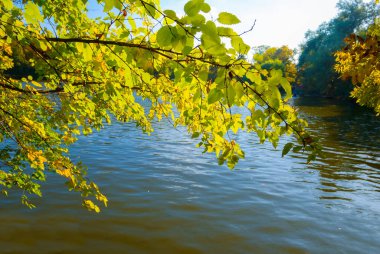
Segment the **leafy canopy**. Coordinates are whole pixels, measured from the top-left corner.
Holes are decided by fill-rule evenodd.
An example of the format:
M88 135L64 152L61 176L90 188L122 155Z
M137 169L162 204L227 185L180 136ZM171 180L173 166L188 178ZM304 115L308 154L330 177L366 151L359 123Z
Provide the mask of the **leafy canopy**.
M164 117L170 119L174 126L186 126L190 135L200 141L198 146L209 152L215 153L220 164L226 163L232 169L244 153L229 133L244 131L256 133L261 142L269 141L276 147L281 135L295 133L299 144L287 144L282 152L306 150L310 152L309 160L314 159L320 148L305 131L306 122L299 119L295 110L285 102L291 97L290 84L279 69L268 71L258 66L254 66L239 56L246 54L250 48L229 25L238 23L239 19L235 15L224 12L219 15L218 22L208 20L205 15L212 8L202 0L191 0L184 5L185 15L180 18L174 10L161 10L158 0L97 0L96 6L103 10L102 15L95 18L88 14L89 3L85 0L57 0L53 1L37 0L29 1L22 7L16 5L10 0L1 0L0 5L0 112L0 185L4 194L10 189L19 189L25 193L21 197L23 204L33 207L29 197L35 195L41 196L40 183L46 179L46 170L66 178L68 189L80 192L83 198L83 205L90 210L99 211L99 202L107 205L107 200L96 185L86 177L86 168L70 159L68 147L76 141L79 135L87 135L113 121L132 122L146 133L153 131L151 123ZM12 71L18 64L33 69L33 75L12 76ZM287 92L286 99L282 98L279 89L280 85ZM151 106L143 107L140 100L148 100ZM242 115L237 108L243 108L248 112L247 116ZM230 41L232 46L227 48L225 41Z
M316 31L307 31L305 42L301 47L301 50L298 63L299 75L299 79L302 86L302 92L307 95L327 96L331 97L348 98L352 87L351 82L339 80L339 74L335 72L334 68L335 62L334 53L339 50L344 46L344 38L345 38L356 31L360 30L372 21L377 12L373 2L365 2L362 0L341 0L336 4L339 11L336 17L320 25Z
M342 75L342 78L346 79L351 78L354 85L351 95L361 105L370 107L374 109L377 115L380 115L380 23L379 16L375 19L374 23L369 26L364 38L358 35L353 34L346 38L346 47L335 53L336 63L335 67L336 71Z
M254 57L255 62L260 64L261 68L269 70L274 69L278 69L282 71L284 75L291 84L295 83L297 75L297 70L295 62L294 57L295 52L287 46L283 46L279 48L262 45L255 48L256 53Z

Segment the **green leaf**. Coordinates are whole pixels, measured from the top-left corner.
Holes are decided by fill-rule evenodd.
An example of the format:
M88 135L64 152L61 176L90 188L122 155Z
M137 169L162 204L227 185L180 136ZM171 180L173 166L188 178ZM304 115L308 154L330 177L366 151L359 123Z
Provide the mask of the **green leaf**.
M208 21L207 23L201 26L202 31L203 33L201 37L201 40L202 44L207 51L212 54L217 55L222 55L226 53L226 49L225 48L221 43L221 39L218 35L217 30L215 23Z
M156 8L153 3L149 3L151 4L146 4L145 7L149 16L154 17L152 18L157 18L157 14L159 13L156 12Z
M226 92L227 96L229 105L230 106L235 103L236 90L235 87L234 87L230 84L227 88L227 94Z
M213 89L213 91L212 89L208 95L208 104L212 104L218 101L223 97L223 93L218 89Z
M237 83L235 87L235 92L237 100L240 100L245 93L243 85L241 83Z
M192 136L190 137L194 139L199 137L200 135L200 133L198 132L194 132Z
M103 10L104 12L108 12L112 10L113 8L117 8L117 9L121 10L123 6L122 7L121 1L117 0L104 0L105 5Z
M39 45L42 50L45 51L47 50L47 43L44 41L39 41Z
M207 70L203 70L199 72L198 75L199 79L203 81L208 81L209 72Z
M193 0L189 1L185 4L184 9L185 13L189 16L194 16L200 12L202 8L203 0Z
M197 89L197 90L194 95L193 97L193 101L195 101L200 98L201 98L202 94L202 90L201 89Z
M178 37L173 37L172 44L173 49L178 52L181 52L186 45L186 36L180 36L182 37L176 36Z
M260 85L262 83L262 79L260 74L256 72L248 72L246 75L247 78L252 82L257 85Z
M172 31L173 27L167 26L163 26L158 30L156 38L159 45L164 47L167 46L171 45L172 41L173 35Z
M13 5L12 1L10 0L3 0L3 2L5 9L10 10L12 9Z
M168 18L176 20L177 19L176 12L172 10L164 10L163 12Z
M182 52L185 56L189 54L193 49L193 47L187 45L183 48Z
M240 20L233 14L226 12L221 12L217 20L222 24L229 25L236 24L240 23Z
M233 169L238 162L239 161L239 157L236 155L232 155L229 159L228 157L227 166L230 168L228 169Z
M285 101L291 98L292 96L292 90L291 86L289 82L286 78L282 78L280 82L282 86L286 93L286 95L284 99Z
M25 19L27 23L31 24L38 25L38 23L43 21L43 17L41 14L39 9L37 5L30 1L25 5Z
M87 45L85 45L85 47L83 49L83 60L87 62L89 61L93 61L92 60L93 53L91 47Z
M128 18L128 22L130 26L130 30L132 31L136 29L136 23L134 19L132 18Z
M238 52L242 54L247 54L250 48L247 44L245 44L241 37L237 36L235 36L231 38L231 44L234 49Z
M105 3L103 11L105 12L109 12L113 8L115 4L115 0L105 0L104 3Z
M203 24L205 23L206 19L203 15L199 14L195 14L197 15L192 16L190 19L191 24L194 26L198 27Z
M201 36L202 44L209 54L220 57L220 56L224 56L226 53L226 49L223 44L213 42L211 38L208 36Z
M201 11L205 13L206 13L210 12L211 8L209 4L205 3L203 3L201 7Z
M278 109L281 103L281 94L278 88L276 87L272 87L270 91L269 102L270 102L270 106L274 108L274 109Z
M288 154L291 149L294 145L293 143L287 143L284 147L282 153L282 157L283 157L287 154Z
M236 36L237 34L232 28L228 27L217 27L217 31L219 36L227 37Z
M223 165L226 159L226 158L221 156L221 157L218 158L218 164L219 166Z
M270 75L275 78L279 80L281 77L282 79L283 73L281 70L277 69L273 69L271 70L270 71ZM279 83L279 82L280 81L276 82Z
M130 34L130 31L128 30L124 30L120 35L120 39L124 38L128 38Z
M305 147L301 146L296 146L293 148L293 152L294 152L296 153L300 151Z
M308 165L311 161L316 160L316 155L313 151L313 153L309 154L307 160Z
M219 38L217 28L215 24L215 23L211 21L207 21L206 24L202 25L201 28L202 31L204 35L208 35L212 40L218 43L220 42L220 36Z

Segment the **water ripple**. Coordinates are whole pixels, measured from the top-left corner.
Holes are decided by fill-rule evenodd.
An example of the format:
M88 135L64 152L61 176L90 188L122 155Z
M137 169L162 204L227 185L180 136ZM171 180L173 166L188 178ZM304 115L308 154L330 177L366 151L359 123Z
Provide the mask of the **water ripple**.
M168 122L155 123L156 131L149 137L136 130L134 124L116 124L79 141L70 151L75 160L81 160L90 168L89 177L97 182L110 200L109 207L100 214L89 214L80 207L80 199L76 194L63 191L64 180L49 174L49 182L43 185L44 197L38 201L40 208L30 211L18 204L17 193L0 202L0 239L1 253L137 253L351 253L377 253L380 248L380 219L380 121L368 113L329 101L295 101L317 135L321 137L327 158L309 165L305 163L306 155L302 154L291 155L281 158L281 151L274 150L270 144L259 145L257 138L251 134L241 134L237 137L246 153L246 158L232 171L223 166L218 166L214 155L206 154L195 148L197 141L189 138L184 129L173 130ZM294 139L289 136L280 146Z

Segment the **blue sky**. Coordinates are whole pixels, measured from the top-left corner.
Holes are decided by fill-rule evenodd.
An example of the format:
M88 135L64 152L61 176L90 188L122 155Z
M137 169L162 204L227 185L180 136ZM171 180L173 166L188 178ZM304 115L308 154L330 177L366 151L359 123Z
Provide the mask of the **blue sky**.
M339 0L206 0L212 8L211 15L216 20L218 12L225 11L233 13L239 17L242 22L234 27L239 33L248 30L253 24L256 18L256 24L253 30L242 38L251 46L267 45L276 46L287 45L294 49L303 41L305 32L309 29L314 30L323 22L332 19L337 13L336 4ZM161 5L163 9L173 9L179 13L183 13L183 7L187 0L161 0Z
M219 12L225 11L233 13L241 20L240 24L233 26L236 31L240 33L250 29L256 20L255 26L252 31L242 36L246 43L252 47L263 45L276 46L288 45L291 48L297 48L304 40L305 33L309 30L314 30L323 22L328 21L337 15L336 3L340 0L204 0L211 5L212 10L209 14L209 18L216 20ZM188 0L161 0L161 5L162 9L171 9L177 12L178 16L184 14L183 7ZM90 12L95 13L97 15L101 14L101 10L97 10L94 6L94 0L90 0ZM371 0L363 0L368 3Z

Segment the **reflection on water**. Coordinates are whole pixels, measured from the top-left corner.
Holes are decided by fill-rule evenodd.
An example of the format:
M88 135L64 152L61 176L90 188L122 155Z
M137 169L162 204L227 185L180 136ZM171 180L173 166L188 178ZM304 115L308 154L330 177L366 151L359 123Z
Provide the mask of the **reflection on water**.
M320 190L332 194L321 196L321 198L330 199L345 199L350 200L355 197L355 193L350 194L342 192L355 192L356 190L374 192L380 192L380 119L375 116L372 111L357 107L356 105L348 105L344 103L326 99L313 100L306 98L300 98L295 101L304 116L309 119L310 128L315 134L322 138L322 143L325 149L326 158L308 167L318 170L321 178L320 182L323 186Z
M13 196L0 201L0 253L214 253L377 253L380 248L380 201L380 120L369 111L326 100L297 99L293 102L300 107L300 112L309 120L311 129L321 138L326 151L327 158L307 166L304 154L291 155L284 158L268 144L258 146L258 139L251 134L240 134L238 138L248 157L233 171L218 166L214 155L204 154L194 148L197 141L189 139L183 130L174 130L165 122L156 125L156 132L149 137L136 130L133 124L117 124L80 141L71 151L74 158L81 159L90 169L90 177L100 185L110 200L110 206L100 214L90 214L81 208L76 194L64 192L61 179L49 175L49 182L44 185L44 197L39 201L39 208L30 211L20 205L18 199Z

